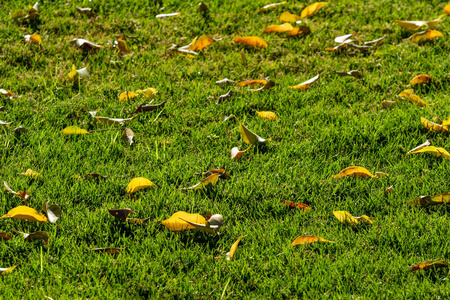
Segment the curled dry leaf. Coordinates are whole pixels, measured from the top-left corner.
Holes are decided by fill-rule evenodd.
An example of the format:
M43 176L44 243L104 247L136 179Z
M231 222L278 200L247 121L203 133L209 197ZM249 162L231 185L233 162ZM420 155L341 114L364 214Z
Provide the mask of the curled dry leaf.
M354 41L349 38L351 38L359 34L360 33L351 33L353 34L349 34L341 36L335 38L334 41L337 43L347 43L352 42Z
M8 233L4 232L0 232L0 239L7 240L11 239L13 237Z
M427 120L422 117L421 118L421 122L424 127L430 131L435 132L441 132L448 131L448 129L447 125L443 125L447 123L439 124L437 124L433 122Z
M382 103L383 108L388 109L386 108L390 108L395 105L396 102L395 101L383 100Z
M295 89L300 90L305 90L309 88L312 84L320 78L320 74L298 85L292 86L289 87Z
M352 76L356 78L362 78L363 76L363 74L359 71L357 70L353 70L348 72L344 72L336 71L335 73L340 76Z
M65 128L60 132L64 135L69 135L84 134L88 134L90 133L86 130L76 126L69 126Z
M431 76L427 75L418 75L413 78L410 83L411 85L415 85L421 83L430 83L432 80Z
M182 211L173 214L170 218L163 221L161 221L161 224L168 228L170 230L175 231L179 231L187 229L195 229L196 227L185 221L188 221L197 224L201 224L205 225L206 223L206 219L202 216L199 214L192 214Z
M374 219L369 217L365 215L359 216L361 217L356 217L352 216L349 212L343 211L333 211L333 213L338 220L342 223L351 225L353 226L361 224L372 224Z
M106 248L101 248L89 249L92 251L98 253L118 254L123 250L122 248L108 247Z
M235 36L232 41L236 43L238 43L249 46L257 48L266 48L269 46L268 45L264 40L260 38L255 36L245 37L241 37Z
M227 258L227 260L230 260L230 262L233 258L238 245L242 238L246 237L248 235L242 235L244 236L240 236L233 244L230 249L230 250L231 251L226 254Z
M199 190L205 188L210 185L213 186L215 186L218 181L220 175L218 174L220 173L214 173L209 176L193 186L186 188L182 188L179 190Z
M377 46L381 44L383 40L388 36L385 35L380 38L370 41L364 42L364 45L370 45Z
M88 15L89 16L93 15L92 10L91 8L83 8L76 6L76 10L81 13L84 14Z
M431 143L427 140L426 142L412 149L406 153L406 155L410 154L415 151L419 150L431 145Z
M42 231L39 231L28 234L24 239L24 240L28 242L38 241L42 241L44 245L48 245L48 243L50 238L46 232Z
M272 88L276 85L274 81L270 80L262 87L257 89L249 90L252 92L259 92L263 90L266 90Z
M196 173L193 175L201 175L205 177L207 177L213 174L219 174L219 178L224 179L231 179L231 178L230 174L223 169L209 169L211 170L204 172L200 173Z
M62 213L62 211L59 205L55 204L49 205L49 201L48 200L42 203L42 210L47 214L48 220L51 224L55 224L57 220L61 217Z
M128 215L131 213L136 213L129 209L111 209L113 210L107 209L110 214L115 217L122 220L126 220Z
M449 267L449 263L446 261L441 259L437 259L437 260L430 261L416 265L411 267L412 269L412 271L423 270L439 268L447 268Z
M7 122L0 120L0 125L7 126L7 128L9 124L14 123L12 122Z
M393 186L388 187L384 192L385 194L386 195L392 192L393 190Z
M418 206L416 207L426 208L438 205L446 204L450 204L450 194L446 193L442 194L438 194L433 196L420 196L416 198L409 201L408 204Z
M230 115L230 116L224 118L224 122L225 121L231 118L236 118L239 124L240 128L240 133L241 137L246 144L253 145L263 144L272 139L264 139L259 136L251 131L240 122L234 115Z
M420 107L428 106L427 105L427 103L426 103L418 96L414 94L414 90L413 89L409 89L402 92L397 96L402 97L409 99L412 103L413 103Z
M78 70L77 71L75 65L72 65L72 70L68 75L69 78L72 79L76 79L76 77L78 74L80 78L89 78L90 76L90 75L86 67Z
M411 37L407 38L408 39L415 43L421 43L434 38L439 37L443 37L443 35L441 32L433 30L428 30L420 32L419 32L412 35Z
M373 47L371 46L362 46L351 43L348 43L348 47L349 46L356 49L364 51L370 50L369 49Z
M176 13L160 14L159 14L154 17L158 18L163 19L161 18L175 17L179 17L181 14L181 12L176 12Z
M236 159L236 160L242 157L242 155L252 147L252 145L249 145L251 146L246 149L242 151L240 151L238 147L235 147L231 149L231 157L232 159Z
M327 4L326 2L316 2L308 6L304 9L303 10L301 14L301 18L303 18L310 17Z
M119 52L123 54L126 53L130 53L130 50L128 46L126 41L123 39L119 37L117 40L117 46L119 50Z
M103 46L95 44L87 40L77 38L72 40L69 42L81 49L86 50L97 50L101 48Z
M223 223L223 218L222 216L217 214L212 216L208 222L207 220L205 224L202 224L196 223L186 220L182 218L179 219L186 222L190 225L199 230L203 231L207 233L219 235L219 231L220 227ZM218 224L213 224L210 222L213 218L219 220Z
M309 205L301 203L295 203L291 201L287 200L286 199L283 203L284 206L288 206L289 208L293 209L295 208L300 209L304 211L310 211L311 209Z
M13 132L17 135L21 135L27 133L28 131L27 129L21 126L18 127L13 129L12 132Z
M188 49L192 51L199 51L216 42L217 41L207 35L203 35L198 38L197 37L195 38L194 39L189 46Z
M278 120L278 118L276 114L272 112L268 111L256 111L257 115L262 118L270 120Z
M227 93L219 96L217 101L216 104L219 104L226 100L226 99L231 98L232 94L230 89Z
M301 20L301 17L297 15L289 13L290 12L283 12L280 16L280 22L288 22L293 23Z
M263 85L267 84L267 81L263 79L259 80L250 80L237 83L237 86L243 87L245 86L259 84L263 84Z
M437 19L430 21L395 21L399 26L408 30L410 30L414 31L419 29L423 27L431 28L435 27L441 18L446 15L442 15L437 18Z
M26 201L29 197L30 195L30 191L26 191L26 193L22 191L20 191L16 192L10 188L6 181L4 181L4 189L13 194L18 196L23 199L27 206L28 204L28 202Z
M99 117L95 116L94 118L98 120L102 125L123 125L131 121L134 117L130 118L122 119L115 118Z
M309 27L300 25L296 27L291 31L287 34L287 37L292 37L309 34L311 32Z
M294 29L292 25L289 23L285 23L281 25L271 25L265 28L266 29L262 32L265 33L283 33L290 32Z
M273 9L279 6L286 4L286 2L282 2L278 3L275 3L264 6L261 9L260 7L260 12L263 12L268 10Z
M14 95L13 94L10 90L0 89L0 96L5 96L10 98Z
M150 104L142 104L131 114L135 114L141 112L147 112L155 110L159 108L164 108L166 103L166 101L164 101L158 104L155 104L153 105L149 103Z
M10 210L8 213L1 217L1 219L6 218L12 218L26 220L31 221L35 221L43 223L47 222L47 219L44 215L40 214L34 209L30 207L26 206L19 206Z
M12 272L18 265L15 265L9 268L0 268L1 275L6 275Z
M125 128L122 135L124 139L126 139L131 147L132 143L133 145L134 132L130 129L132 128Z
M233 84L236 82L227 78L225 78L221 80L215 82L216 84L221 85Z
M352 177L360 177L364 178L368 177L377 178L384 176L388 176L388 174L380 172L376 172L373 176L366 168L357 166L352 166L346 168L341 171L337 175L333 175L333 178Z
M441 156L447 159L450 158L450 155L444 148L431 146L428 146L412 152L408 152L408 154L424 153L428 153L431 154L436 157L440 157Z
M299 236L293 241L292 246L314 243L314 242L318 242L335 243L332 241L330 241L318 236Z
M154 186L156 187L154 183L153 183L149 180L143 177L139 177L131 180L129 184L127 185L126 190L127 193L130 194L142 189L152 186Z
M33 178L34 179L43 178L43 176L41 174L34 171L30 169L27 169L26 172L22 173L19 174L21 175Z
M36 44L43 45L41 37L37 34L32 34L34 35L26 35L24 36L26 44L27 43L32 44Z

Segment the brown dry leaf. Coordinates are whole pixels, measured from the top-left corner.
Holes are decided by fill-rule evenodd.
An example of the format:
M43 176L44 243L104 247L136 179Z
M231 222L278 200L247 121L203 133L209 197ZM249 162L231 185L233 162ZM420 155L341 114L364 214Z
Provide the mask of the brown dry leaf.
M408 99L415 104L420 107L423 107L429 105L423 101L419 96L415 95L413 89L409 89L402 92L398 95L400 97L404 97Z
M316 242L320 242L335 243L332 241L330 241L322 238L318 236L299 236L293 241L292 246L302 245L304 244L308 244Z
M441 125L427 120L422 117L421 118L421 122L424 127L430 131L435 132L443 132L448 131L448 129L447 125L443 125L447 123L444 123Z
M287 37L292 37L309 34L311 32L309 27L300 25L300 26L295 27L294 29L287 34Z
M21 175L30 177L34 179L43 178L43 176L41 174L34 171L30 169L27 169L26 172L22 173L19 174Z
M445 193L443 194L439 194L432 196L420 196L414 199L409 201L408 204L417 206L418 207L425 208L438 205L446 204L450 204L450 194Z
M256 36L245 37L241 37L235 36L232 41L236 43L238 43L249 46L257 48L267 48L268 46L268 44L262 39Z
M289 22L294 23L301 20L301 17L297 15L289 13L290 12L283 12L280 17L280 22Z
M128 214L132 213L136 213L129 209L111 209L113 210L107 209L110 214L115 217L122 220L126 220L128 215Z
M237 83L237 86L243 87L245 86L259 84L263 84L263 85L267 84L267 81L263 79L261 80L250 80Z
M292 86L289 87L295 89L300 90L305 90L309 88L312 84L320 78L320 74L298 85Z
M353 226L361 224L372 224L374 219L369 217L365 215L363 215L359 217L353 217L349 212L343 211L333 211L333 213L338 220L342 223L351 225Z
M143 177L139 177L131 180L129 184L127 185L126 190L127 193L130 194L142 189L152 186L155 186L155 184L149 180Z
M185 221L189 221L196 224L206 224L206 221L207 222L205 218L199 214L190 214L186 212L182 211L173 214L170 218L160 222L164 225L164 226L173 231L179 231L187 229L195 229L195 226L191 225ZM183 220L179 219L182 218Z
M13 237L8 233L4 232L0 232L0 239L7 240L11 239Z
M392 192L393 190L393 186L388 187L384 192L385 194L386 195Z
M97 253L101 253L115 254L119 254L123 249L121 248L110 247L106 248L101 248L89 249L92 251Z
M270 80L262 87L257 89L249 90L252 92L258 92L272 88L276 85L274 81Z
M159 14L154 17L158 18L163 19L161 18L174 17L179 17L181 14L181 12L176 12L176 13L160 14Z
M311 207L309 205L301 203L295 203L291 201L287 200L286 199L283 203L284 206L290 206L288 207L292 209L295 208L300 209L304 211L310 211L311 209Z
M32 242L38 240L42 240L42 241L44 245L48 245L49 240L50 238L46 232L42 231L39 231L28 234L24 239L24 240L28 242Z
M182 188L179 190L194 190L194 191L205 188L210 185L215 186L219 178L219 173L214 173L212 174L200 182L196 184L193 186L186 188Z
M443 35L441 32L433 30L428 30L420 32L419 32L412 35L412 36L406 39L411 39L412 42L417 43L421 43L434 38L439 37L443 37Z
M240 151L238 147L235 147L231 149L231 157L232 159L236 159L236 160L241 158L244 153L249 150L252 146L253 145L249 145L251 146L246 149L242 151Z
M428 146L412 152L408 152L408 154L424 153L428 153L434 155L432 156L438 157L442 156L447 159L450 158L450 155L444 148L431 146Z
M26 44L27 43L32 44L36 44L43 45L42 39L41 39L40 35L36 34L32 34L34 35L26 35L24 36Z
M97 50L101 48L103 46L95 44L87 40L77 38L70 41L70 42L79 48L85 50Z
M265 28L266 29L262 32L265 33L283 33L290 32L294 29L292 25L289 23L285 23L281 25L271 25Z
M198 12L208 12L210 11L208 5L206 3L202 2L199 3Z
M268 111L256 111L257 115L262 118L270 120L278 120L278 118L276 114L272 112Z
M15 195L16 195L24 200L25 203L28 207L28 203L27 200L31 194L30 191L25 191L27 192L20 191L16 192L10 188L6 181L4 181L4 189Z
M364 42L364 45L370 45L377 46L381 44L383 40L388 36L385 35L380 38L370 41Z
M188 49L194 51L199 51L216 42L216 40L215 40L210 37L206 35L203 35L198 38L195 38L192 42Z
M363 78L363 74L359 71L357 70L353 70L348 72L344 72L336 71L335 73L340 76L351 76L357 78Z
M234 254L241 239L249 235L244 235L242 236L241 236L237 239L235 243L234 242L231 248L230 249L230 253L229 251L226 255L227 257L227 260L232 260L234 256Z
M230 89L227 93L219 96L217 102L216 100L216 104L219 104L226 100L226 99L231 98L232 94Z
M416 265L411 267L412 269L412 271L423 270L439 268L447 268L449 267L449 263L446 261L441 259L437 259L437 260L430 261Z
M386 108L390 108L395 105L396 102L395 101L383 100L382 103L383 108L388 109Z
M133 145L134 132L130 129L132 128L125 128L122 135L124 139L126 139L131 147L132 143Z
M431 76L427 75L418 75L413 78L410 83L411 85L415 85L421 83L430 83L432 80Z
M286 4L286 2L282 2L278 3L275 3L267 5L261 8L260 7L260 12L263 12L268 10L273 9L279 6Z
M147 112L155 110L159 108L164 108L166 103L166 101L164 101L158 104L155 104L153 105L149 103L150 104L142 104L131 114L135 114L141 112Z
M430 21L395 21L398 25L405 29L414 31L419 29L423 27L430 28L431 28L435 27L441 18L446 15L442 15L437 18L437 19Z
M316 2L310 5L309 5L304 9L303 10L301 14L301 18L304 18L312 16L315 13L327 4L326 2Z

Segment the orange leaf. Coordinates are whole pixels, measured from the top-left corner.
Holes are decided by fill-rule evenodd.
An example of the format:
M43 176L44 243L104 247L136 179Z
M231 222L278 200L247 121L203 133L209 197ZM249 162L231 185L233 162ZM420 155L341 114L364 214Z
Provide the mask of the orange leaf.
M195 38L191 44L188 49L193 51L197 51L201 50L215 42L216 41L206 35L203 35L198 38L199 39Z
M418 75L412 79L410 83L411 85L415 85L421 83L430 83L432 79L431 76L427 75Z
M416 265L411 267L413 271L421 270L421 269L425 270L428 269L441 268L445 267L447 268L449 267L449 263L444 260L438 259L436 260L431 261Z
M295 89L300 90L305 90L309 88L312 84L320 78L320 75L318 75L298 85L292 86L289 87Z
M309 34L311 32L309 27L305 26L298 26L288 33L287 37L291 37L296 36Z
M269 46L268 45L264 40L260 38L255 36L245 37L241 37L235 36L232 41L236 42L234 43L239 43L244 45L251 46L257 48L266 48Z
M444 12L445 12L450 15L450 4L446 5L444 8Z
M283 33L290 32L294 29L292 25L289 23L285 23L281 25L273 25L266 27L266 28L263 33Z
M433 30L427 30L425 31L419 32L415 34L414 34L410 37L407 39L411 39L412 42L416 43L420 43L426 41L426 40L438 37L443 37L443 35L441 32Z
M295 203L291 201L287 200L286 199L283 203L284 206L289 206L291 208L296 208L300 209L304 211L309 211L312 209L307 204L299 203Z
M267 85L267 81L265 80L247 80L249 81L245 81L237 83L237 86L241 86L242 87L250 85L261 84L265 85L266 83Z
M356 166L350 166L352 167L348 167L339 172L339 174L335 175L333 175L333 178L352 177L360 177L364 178L369 177L373 177L373 175L366 169L362 167Z
M322 238L318 236L299 236L293 241L292 246L302 245L304 244L308 244L316 242L320 242L335 243L332 241L330 241Z
M325 2L316 2L308 6L302 11L301 16L303 18L309 17L311 16L324 6L328 4Z

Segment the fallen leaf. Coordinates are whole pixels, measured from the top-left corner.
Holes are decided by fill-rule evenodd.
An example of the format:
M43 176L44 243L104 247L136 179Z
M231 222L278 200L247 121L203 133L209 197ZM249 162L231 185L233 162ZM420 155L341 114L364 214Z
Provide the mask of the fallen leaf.
M156 98L157 90L153 88L148 88L144 90L137 90L136 93L140 93L144 95L148 100L152 100Z
M241 236L237 239L235 243L234 242L231 248L230 249L230 253L229 251L226 255L227 257L228 258L226 259L231 261L233 258L238 245L241 239L247 236L248 235L244 235L242 236Z
M438 259L436 260L430 261L416 265L411 267L412 269L412 271L423 270L439 268L447 268L449 267L449 263L444 260L440 259Z
M278 118L276 114L272 112L268 111L256 111L257 115L262 118L270 120L277 120Z
M267 5L262 7L261 9L260 7L260 12L263 12L270 9L273 9L279 6L286 4L286 2L279 2L281 3L276 3Z
M11 273L18 265L15 265L9 268L0 268L1 275L6 275Z
M428 104L423 101L419 96L415 95L413 89L409 89L402 92L397 96L402 97L404 97L408 99L413 103L420 107L424 107L428 105Z
M28 131L27 129L21 126L18 127L13 129L12 132L13 132L17 135L21 135L27 133Z
M9 124L13 123L14 122L9 122L1 121L0 119L0 125L7 126L7 128Z
M363 76L363 74L359 71L357 70L353 70L348 72L344 72L336 71L335 73L340 76L352 76L356 78L362 78Z
M260 91L269 89L275 86L276 85L274 81L270 80L262 87L257 89L249 90L252 92L260 92Z
M268 140L272 140L271 139L267 139L267 140L262 138L251 131L240 122L234 115L230 115L223 120L225 121L234 117L238 122L240 127L240 131L241 137L245 143L246 143L250 145L265 144Z
M412 152L408 152L408 154L424 153L428 153L434 155L432 156L438 157L442 156L447 159L450 158L450 155L444 148L431 146L428 146Z
M175 17L179 17L181 14L181 12L176 12L176 13L160 14L159 14L154 17L159 18Z
M370 41L364 42L364 45L371 45L376 46L380 45L383 40L388 36L385 35L380 38Z
M159 108L163 108L165 106L166 102L167 101L163 101L163 102L154 105L150 104L142 104L131 114L135 114L141 112L147 112L155 110Z
M34 35L26 35L24 36L26 44L27 43L32 44L36 44L43 45L41 37L37 34L32 34Z
M128 46L126 41L120 38L118 38L117 41L117 45L120 53L130 53L130 50Z
M187 229L195 229L196 227L186 222L187 221L197 224L206 224L206 219L202 216L199 214L190 214L186 212L182 211L173 214L170 218L163 221L161 221L161 224L173 231L179 231Z
M362 167L356 166L350 166L352 167L348 167L339 172L339 174L335 175L333 175L333 178L352 177L360 177L364 178L369 177L373 177L373 175L366 169Z
M42 203L42 210L47 214L48 220L51 224L55 224L57 220L61 217L62 213L62 211L59 205L55 204L49 205L49 201L48 200Z
M8 213L1 217L2 219L5 218L12 218L26 220L31 221L35 221L43 223L47 222L47 218L43 215L39 214L36 210L30 207L26 206L19 206L10 210Z
M444 12L445 12L450 15L450 4L447 4L444 8Z
M267 81L263 79L261 80L250 80L237 83L237 86L243 87L245 86L259 84L263 84L263 85L267 84Z
M200 182L198 183L193 186L186 188L182 188L179 190L197 190L205 188L209 185L215 186L219 178L219 173L216 173L212 174Z
M132 128L125 128L122 135L128 142L130 146L133 144L134 133L133 132L131 129Z
M48 245L49 240L50 238L46 232L42 231L38 231L26 235L26 237L24 237L24 240L28 242L39 241L41 240L42 241L44 245Z
M247 62L246 55L244 49L242 49L240 53L241 55L241 60L243 65L246 66L247 66Z
M80 127L74 126L71 126L67 127L61 131L62 134L67 135L84 134L89 134L89 132L87 130L79 128Z
M450 194L444 193L446 194L439 194L432 196L420 196L414 199L409 201L408 204L418 206L416 207L427 208L433 206L445 204L450 204Z
M383 108L389 108L395 105L396 102L395 101L383 100L382 103Z
M310 5L309 5L304 9L303 10L301 14L301 18L304 18L312 16L315 13L327 4L326 2L316 2Z
M393 190L393 186L388 187L384 192L385 194L386 195L392 192Z
M427 139L427 141L420 145L412 149L405 154L407 155L413 152L424 148L431 145L431 144Z
M5 232L0 232L0 239L7 240L11 239L12 237L11 235Z
M238 43L249 46L257 48L266 48L269 46L268 45L264 40L260 38L255 36L245 37L241 37L235 36L232 41L236 43Z
M295 89L300 90L305 90L309 88L312 84L320 78L320 74L298 85L292 86L289 87Z
M371 48L373 47L371 46L362 46L351 43L348 43L348 47L349 46L356 49L366 51L370 49Z
M101 48L103 46L95 44L87 40L77 38L70 41L70 42L79 48L85 50L97 50Z
M198 12L209 12L209 8L207 4L203 2L201 2L199 3Z
M448 131L448 129L447 125L444 125L444 123L441 125L427 120L422 117L421 118L421 122L424 127L430 131L435 132L441 132Z
M236 160L242 157L242 155L252 147L252 145L249 145L251 146L246 149L242 151L240 151L238 147L235 147L231 149L231 157L232 159L236 159Z
M129 209L111 209L113 210L107 209L110 214L115 217L122 220L126 220L128 215L128 214L132 213L136 213Z
M411 85L415 85L421 83L430 83L432 79L431 76L427 75L418 75L412 79L410 83Z
M139 177L131 180L129 184L127 185L126 190L127 193L130 194L142 189L152 186L154 186L156 187L154 183L153 183L149 180L143 177Z
M412 42L416 43L420 43L428 40L434 38L439 37L443 37L443 35L441 32L433 30L427 30L425 31L419 32L412 35L412 36L406 39L411 39Z
M219 104L226 100L226 99L231 98L232 94L230 89L227 93L219 96L217 101L216 104Z
M286 199L283 203L284 206L289 206L289 208L295 208L300 209L304 211L309 211L312 209L307 204L299 203L295 203L291 201L287 200Z
M442 15L437 18L437 19L430 21L395 21L398 25L405 29L414 31L419 29L422 27L432 28L436 26L440 19L446 15Z
M13 95L13 94L10 90L0 89L0 94L1 96L12 97Z
M202 224L196 223L186 220L185 220L182 218L179 219L188 223L188 224L192 226L196 229L203 231L207 233L219 235L219 229L221 225L210 225L207 220L205 224Z
M118 254L123 250L122 248L108 247L106 248L101 248L89 249L92 251L98 253L102 252L110 254Z
M231 179L231 178L230 174L223 169L209 169L211 170L201 173L196 173L193 175L201 175L205 177L208 177L213 174L219 174L219 178L224 179Z
M124 92L119 95L119 101L124 102L122 101L126 101L128 100L139 96L139 94L134 92Z
M70 79L75 79L78 74L80 77L81 78L89 78L90 76L89 71L88 73L87 68L83 68L78 70L77 71L75 65L72 65L72 70L68 75Z
M280 22L289 22L293 23L298 21L301 20L301 17L297 15L289 13L290 12L283 12L280 17Z
M216 41L210 37L206 35L203 35L198 38L195 38L190 45L188 49L194 51L199 51L214 43Z
M373 222L372 223L373 218L371 218L365 215L363 215L359 217L353 217L349 212L343 211L333 211L333 213L338 220L342 223L351 225L353 226L358 225L362 223L363 224L372 224Z
M30 169L27 169L26 172L22 173L19 174L21 175L30 177L34 179L42 178L43 176L41 174L34 171Z
M89 16L93 15L92 10L91 8L83 8L76 6L76 10L81 13L84 14L88 15Z
M309 27L305 26L298 26L293 29L293 30L288 33L286 37L291 37L303 35L309 34L311 32Z
M115 118L99 117L95 116L94 118L98 120L102 125L123 125L131 121L134 117L130 118L122 119Z
M316 242L320 242L335 243L332 241L330 241L322 238L318 236L299 236L292 242L292 246L302 245L304 244L308 244Z
M355 36L359 34L357 33L351 33L353 34L349 34L337 37L334 40L335 42L340 44L345 43L353 42L354 41L350 39L350 38Z
M227 78L225 78L221 80L215 82L216 84L221 85L233 84L236 82Z
M285 23L281 25L271 25L265 28L266 29L262 32L265 33L283 33L290 32L294 29L292 25L289 23Z
M30 191L28 191L25 193L22 191L20 191L16 192L10 188L6 181L4 181L4 189L13 194L18 196L24 200L27 203L26 201L27 199L30 195Z

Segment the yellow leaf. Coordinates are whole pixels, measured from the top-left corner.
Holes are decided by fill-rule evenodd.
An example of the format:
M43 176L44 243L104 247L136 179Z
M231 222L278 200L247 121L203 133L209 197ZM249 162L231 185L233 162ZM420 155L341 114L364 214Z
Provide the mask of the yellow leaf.
M301 18L304 18L312 16L315 13L324 6L328 4L325 2L316 2L308 6L304 9L303 10L301 14Z
M25 41L28 43L32 44L32 43L36 44L43 45L42 41L40 36L36 34L32 34L34 35L25 35Z
M411 39L412 42L416 43L420 43L426 41L426 40L438 37L443 37L443 35L441 32L433 30L428 30L420 32L414 34L410 37L407 39Z
M366 169L362 167L356 166L350 166L352 167L348 167L339 172L339 174L335 175L333 175L333 178L352 177L360 177L364 178L369 177L373 177L373 175Z
M413 103L420 107L424 107L427 106L427 102L426 104L419 96L415 95L413 89L409 89L402 92L397 96L407 98Z
M204 179L200 182L191 187L185 188L181 188L181 190L199 190L204 188L208 186L208 185L212 185L212 186L216 185L217 182L220 176L220 174L218 173L214 173Z
M164 226L173 231L178 231L188 229L195 229L195 226L192 225L186 222L187 221L198 224L206 224L206 219L202 216L198 214L190 214L186 212L182 211L173 214L170 218L165 220L160 223L164 225Z
M195 38L191 44L188 49L192 51L199 51L210 45L216 41L210 37L206 35L203 35L198 38L199 39Z
M123 53L129 53L130 51L126 41L120 38L119 37L117 41L118 43L118 47L120 52Z
M126 101L135 97L139 96L140 95L134 92L124 92L119 95L119 101L124 102L122 101ZM143 94L145 95L144 92Z
M244 142L250 145L256 145L260 143L263 144L268 140L262 138L251 131L246 127L240 123L240 121L239 120L241 138L242 138Z
M70 79L74 79L74 78L76 75L77 74L75 65L72 65L72 70L68 75Z
M155 185L151 181L143 177L139 177L131 180L129 184L128 184L126 188L126 192L129 194L133 193L141 189L143 189Z
M361 222L368 224L372 224L372 218L369 217L365 215L363 215L359 217L353 217L349 212L343 211L333 211L333 213L338 220L342 223L352 225L352 226L357 225Z
M80 127L74 126L69 126L62 130L61 133L65 135L82 134L89 134L89 132L87 130L79 128Z
M274 81L270 80L262 87L257 89L249 90L252 92L258 92L269 89L275 86L276 85Z
M5 215L0 218L13 218L31 221L35 221L44 223L47 222L47 218L43 215L39 214L36 210L30 207L26 206L19 206L11 210Z
M309 27L305 26L298 26L295 28L287 34L287 37L292 37L302 35L309 34L311 32Z
M236 37L238 36L234 37L232 41L236 42L234 43L239 43L244 45L251 46L257 48L266 48L269 46L268 45L264 40L260 38L255 36L245 37Z
M293 26L289 23L285 23L281 25L271 25L267 27L266 28L263 33L283 33L290 32L294 29Z
M289 22L293 23L298 21L301 20L301 17L297 15L289 13L290 12L283 12L280 17L280 22Z
M421 122L424 127L430 131L437 132L449 131L446 125L447 123L444 121L442 125L434 123L425 119L422 116L421 118Z
M335 243L332 241L330 241L322 238L318 236L299 236L293 241L292 246L294 246L312 243L316 242L320 242Z
M286 2L282 2L280 3L276 3L267 5L261 8L260 7L260 12L266 11L267 10L277 8L275 7L280 6L286 4Z
M33 179L42 178L43 176L41 174L34 171L30 169L27 169L26 172L19 174L22 175L27 176L33 178Z
M410 201L408 201L408 204L418 206L416 207L426 208L438 205L446 204L450 204L450 194L437 194L439 195L429 196L420 196Z
M383 100L382 103L383 108L389 108L393 106L393 104L394 106L396 102L395 101Z
M232 260L235 252L239 243L241 239L247 236L248 235L245 235L241 236L237 239L235 243L234 242L231 248L230 247L230 252L227 253L227 260Z
M235 147L231 149L231 157L232 159L236 159L236 160L242 157L243 154L253 146L251 144L250 147L242 151L240 151L238 147Z
M431 145L431 143L427 140L426 142L412 149L405 154L407 155L413 152L421 149Z
M439 21L444 15L442 15L437 18L437 19L430 21L394 21L400 26L408 30L417 30L421 28L422 27L433 28Z
M312 84L320 78L320 74L298 85L292 86L289 87L295 89L300 90L305 90L309 88Z
M100 117L95 116L94 118L98 120L102 125L123 125L129 122L135 117L123 119L114 118Z
M431 154L436 157L438 157L442 156L447 159L450 158L450 155L444 148L431 146L428 146L412 152L408 153L410 154L423 153L427 153Z
M0 268L1 275L6 275L12 272L18 265L14 265L13 267L7 268Z
M176 13L160 14L155 16L156 18L160 18L175 17L179 17L181 14L181 12L178 12Z
M261 111L263 112L256 111L257 115L262 118L272 120L277 120L278 118L275 113L268 111Z
M216 214L216 215L210 217L212 218L208 220L204 223L206 224L201 223L197 223L186 220L180 217L180 220L182 220L186 222L190 225L199 230L206 232L206 233L215 234L219 235L219 229L220 227L223 223L223 217L220 215ZM211 219L216 217L219 217L221 222L217 225L210 224Z
M444 8L444 12L445 12L450 15L450 4L446 5Z
M250 80L246 81L237 83L237 86L241 86L242 87L250 85L261 84L265 85L266 83L267 85L267 81L265 80Z
M142 93L147 99L152 100L156 98L157 90L153 88L148 88L144 90L137 90L136 93Z
M415 85L421 83L430 83L432 79L431 76L427 75L418 75L412 79L410 83L411 85Z

